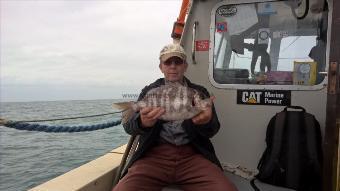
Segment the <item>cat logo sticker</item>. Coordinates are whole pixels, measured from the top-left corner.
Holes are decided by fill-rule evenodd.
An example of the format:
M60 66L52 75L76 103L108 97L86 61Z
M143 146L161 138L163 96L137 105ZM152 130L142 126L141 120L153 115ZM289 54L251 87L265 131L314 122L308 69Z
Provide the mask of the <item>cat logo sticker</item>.
M255 104L260 103L260 97L262 93L263 92L249 92L246 91L242 92L242 102L250 104Z
M291 91L285 90L237 90L237 104L256 105L270 105L285 106L289 106L291 103Z

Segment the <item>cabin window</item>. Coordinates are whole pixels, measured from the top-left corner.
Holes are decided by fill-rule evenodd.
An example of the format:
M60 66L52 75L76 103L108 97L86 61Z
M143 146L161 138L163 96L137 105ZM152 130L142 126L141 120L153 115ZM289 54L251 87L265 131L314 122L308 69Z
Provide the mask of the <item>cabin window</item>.
M310 9L305 9L306 0L303 0L298 3L292 3L297 1L288 1L268 2L244 4L220 4L213 9L213 15L211 31L212 43L213 47L210 51L210 61L212 66L210 71L213 82L219 86L226 87L231 84L237 84L258 85L258 88L266 88L271 85L279 85L289 87L287 88L296 87L300 88L321 85L325 77L326 63L327 19L327 6L321 3L317 4L316 0L310 0Z

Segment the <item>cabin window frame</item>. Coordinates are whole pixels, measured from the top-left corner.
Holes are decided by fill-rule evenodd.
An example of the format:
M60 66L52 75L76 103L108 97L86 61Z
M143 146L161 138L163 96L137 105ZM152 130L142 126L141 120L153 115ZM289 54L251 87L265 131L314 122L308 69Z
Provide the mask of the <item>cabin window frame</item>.
M215 45L216 19L216 15L217 9L223 5L233 5L231 4L237 5L268 2L278 2L281 0L261 0L263 1L255 0L242 1L236 0L223 0L215 5L212 9L211 14L210 32L209 49L209 53L208 62L209 66L208 71L209 80L212 85L217 88L226 89L256 89L263 90L267 89L272 90L303 90L301 91L310 90L320 90L327 87L328 81L327 74L321 83L313 85L298 85L294 84L284 85L257 84L222 84L215 81L214 76L214 51ZM325 71L328 75L329 57L329 32L331 27L329 22L331 18L330 19L330 14L331 10L329 10L328 15L327 35L326 46L325 67Z

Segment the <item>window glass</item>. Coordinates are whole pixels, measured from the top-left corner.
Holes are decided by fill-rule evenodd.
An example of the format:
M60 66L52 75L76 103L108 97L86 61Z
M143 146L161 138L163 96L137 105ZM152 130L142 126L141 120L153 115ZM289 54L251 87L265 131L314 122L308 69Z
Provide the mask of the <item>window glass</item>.
M305 1L296 2L286 1L230 5L223 5L217 8L215 15L215 19L213 57L213 77L215 81L220 84L247 84L280 85L305 85L309 86L320 84L323 80L325 76L321 72L325 71L326 64L325 57L326 53L327 15L327 6L310 0L311 5L311 9L306 9Z

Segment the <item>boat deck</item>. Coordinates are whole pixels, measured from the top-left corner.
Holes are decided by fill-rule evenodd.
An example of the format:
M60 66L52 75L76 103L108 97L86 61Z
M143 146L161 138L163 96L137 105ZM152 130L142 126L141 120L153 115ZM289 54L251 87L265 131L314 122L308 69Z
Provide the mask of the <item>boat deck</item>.
M254 191L250 184L250 180L249 180L233 174L229 172L225 172L225 174L235 185L238 189L240 191ZM294 190L281 187L279 187L263 183L259 182L260 181L255 181L256 186L262 191L294 191ZM171 186L173 187L168 187L163 189L162 191L182 191L182 190L175 186Z
M99 157L99 158L70 171L60 176L50 180L29 190L30 191L40 191L44 190L53 191L94 191L92 190L101 191L112 191L112 183L116 173L124 152L126 148L126 144L120 147L115 149L103 156ZM253 191L249 180L233 174L229 172L225 172L225 175L235 184L239 191ZM274 186L262 183L256 180L256 184L260 189L262 191L292 191L294 190ZM162 191L182 191L177 187L173 186L162 189Z

